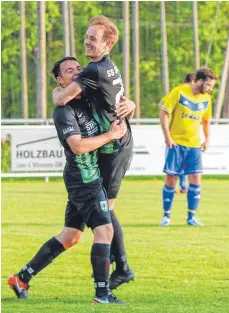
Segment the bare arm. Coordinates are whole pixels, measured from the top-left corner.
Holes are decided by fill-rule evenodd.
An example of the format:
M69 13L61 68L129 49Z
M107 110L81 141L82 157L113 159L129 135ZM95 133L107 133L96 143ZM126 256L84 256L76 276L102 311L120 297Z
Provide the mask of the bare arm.
M170 134L169 125L169 113L164 110L161 109L160 112L160 122L163 132L165 140L166 145L170 148L171 148L176 145L173 140Z
M58 106L62 106L64 105L75 97L79 94L80 94L82 90L78 83L77 83L73 81L73 82L68 85L68 86L64 88L58 87L54 89L52 93L52 97L53 103L57 105Z
M73 135L67 138L67 142L71 149L74 154L80 155L97 149L101 147L109 142L113 140L119 139L124 136L127 130L125 123L121 123L120 125L118 119L117 121L113 122L109 131L103 134L93 137L83 138L82 139L80 135Z
M204 120L204 118L202 122L204 137L205 135L205 140L201 147L203 151L206 151L208 147L209 143L210 130L210 126L211 122L210 120Z
M57 106L61 106L60 105L58 102L60 97L62 97L62 93L64 89L65 88L59 87L55 88L52 92L52 97L53 103L57 105ZM63 105L64 105L71 100L73 99L70 97L66 97Z

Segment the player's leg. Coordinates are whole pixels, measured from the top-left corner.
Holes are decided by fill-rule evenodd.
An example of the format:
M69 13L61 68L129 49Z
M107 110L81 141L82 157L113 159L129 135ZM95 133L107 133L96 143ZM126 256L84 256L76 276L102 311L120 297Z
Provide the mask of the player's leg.
M188 209L187 220L187 224L191 226L203 226L203 224L196 219L196 214L199 204L201 196L201 174L197 173L199 174L189 174L189 183L187 197Z
M80 240L83 234L83 233L81 230L73 228L65 227L64 227L60 233L56 236L55 236L58 241L62 244L65 249L65 250L70 248L77 244Z
M93 272L95 292L95 296L93 300L94 303L99 303L103 304L112 303L123 303L109 292L109 285L110 251L110 247L113 236L113 228L112 224L106 196L103 190L101 190L100 194L94 199L89 200L85 205L86 209L84 211L82 210L87 226L91 228L94 234L94 240L91 251L91 261Z
M118 288L121 284L134 280L135 276L134 272L129 268L127 260L127 255L125 250L124 241L123 231L119 221L116 215L114 210L116 197L117 197L121 184L123 178L125 174L129 164L132 154L132 145L130 148L123 150L116 154L110 155L101 155L99 160L99 164L104 186L107 192L109 208L110 210L111 218L114 230L114 235L111 246L111 254L114 255L114 259L116 264L116 268L111 275L110 280L110 289L112 290Z
M114 235L111 246L112 248L112 255L114 255L114 258L116 266L115 270L111 273L110 280L110 289L112 290L117 288L121 285L135 279L135 274L133 270L129 267L127 260L127 256L125 248L124 241L123 231L119 221L116 215L114 210L110 210L112 222L112 224L114 228ZM111 207L114 205L115 199L109 199L108 202L110 201L111 205Z
M203 226L203 224L198 221L197 220L195 216L196 216L196 212L198 208L201 196L201 184L202 162L202 153L200 148L189 148L189 149L186 161L186 172L188 175L189 179L189 183L187 196L188 210L187 220L187 224L191 226Z
M81 232L75 229L68 229L64 228L60 235L53 237L43 244L35 255L18 273L13 275L8 278L8 283L10 287L14 290L18 298L26 299L28 296L28 292L27 292L29 285L30 280L41 271L46 267L56 258L63 252L74 244L78 242L78 241L81 236Z
M162 193L163 207L163 218L158 225L162 226L166 226L170 225L171 221L171 213L173 201L174 200L175 188L177 181L178 175L180 174L183 160L182 147L178 145L170 149L166 148L166 157L165 161L164 170L163 170L166 174L165 183L163 187Z
M28 289L30 280L41 271L46 267L56 258L63 252L67 249L78 243L82 235L85 225L81 217L75 214L76 210L72 203L68 202L65 215L65 226L59 234L53 237L43 244L32 259L16 274L13 275L8 278L8 282L9 286L13 289L16 294L18 298L26 299L28 296Z
M115 199L109 199L108 202L109 207L111 216L112 223L114 230L114 234L113 239L111 245L112 253L114 256L115 261L116 265L116 270L120 272L127 272L129 268L127 262L127 257L124 242L124 237L122 227L114 211Z
M163 205L163 218L160 222L159 225L162 226L166 226L170 225L171 221L171 213L174 196L175 192L175 188L177 181L177 176L169 175L167 174L165 179L165 183L163 187L162 193Z

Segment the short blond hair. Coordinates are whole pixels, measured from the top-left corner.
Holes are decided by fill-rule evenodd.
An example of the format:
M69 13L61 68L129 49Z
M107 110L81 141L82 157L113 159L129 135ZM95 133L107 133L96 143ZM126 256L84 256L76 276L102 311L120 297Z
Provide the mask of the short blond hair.
M104 26L104 38L108 39L113 43L111 44L115 44L118 42L119 36L119 31L115 23L108 18L108 17L101 15L102 16L97 16L90 19L89 22L89 27L95 25L99 25Z

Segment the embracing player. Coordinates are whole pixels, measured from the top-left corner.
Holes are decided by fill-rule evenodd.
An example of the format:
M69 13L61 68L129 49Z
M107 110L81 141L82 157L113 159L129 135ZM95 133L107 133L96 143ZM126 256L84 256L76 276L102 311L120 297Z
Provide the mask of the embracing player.
M62 106L81 93L85 96L92 108L94 118L98 123L100 127L100 134L108 131L111 123L117 120L116 104L119 102L124 91L121 75L117 67L113 62L109 54L111 50L118 40L119 34L117 26L108 18L104 16L98 16L93 18L89 22L89 27L86 33L84 42L86 55L90 58L91 62L83 70L76 79L64 89L56 88L53 92L53 102L57 105ZM100 150L99 157L99 166L104 186L107 192L109 208L111 212L112 223L114 228L114 235L111 247L111 250L115 256L116 270L111 274L110 281L110 288L114 289L124 283L134 279L135 275L133 271L129 268L127 261L127 257L124 245L122 228L114 212L115 200L119 191L121 183L127 169L132 154L133 146L133 142L130 125L127 118L133 117L135 105L132 109L128 109L125 105L119 107L120 115L128 117L122 121L127 125L127 132L125 136L119 140L115 140L107 144Z

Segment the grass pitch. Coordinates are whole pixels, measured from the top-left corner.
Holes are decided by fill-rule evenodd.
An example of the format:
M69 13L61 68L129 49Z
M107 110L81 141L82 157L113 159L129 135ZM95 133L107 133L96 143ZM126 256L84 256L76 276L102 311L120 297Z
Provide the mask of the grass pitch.
M202 228L193 228L186 225L186 196L182 194L176 196L173 207L172 225L168 227L158 227L162 215L161 202L161 189L163 184L162 180L133 181L125 179L116 206L116 211L124 230L126 247L130 265L136 272L136 281L122 286L114 293L121 299L129 303L125 306L109 305L92 305L94 291L91 277L90 254L92 235L90 230L86 230L82 241L76 246L65 252L49 266L32 279L28 301L17 300L14 294L8 287L6 282L9 275L18 271L31 259L43 243L61 230L63 224L66 199L66 193L62 181L48 182L2 182L2 313L54 313L75 312L80 313L103 312L114 312L143 313L147 312L162 313L229 313L229 307L229 180L204 180L201 202L197 217L206 225Z

